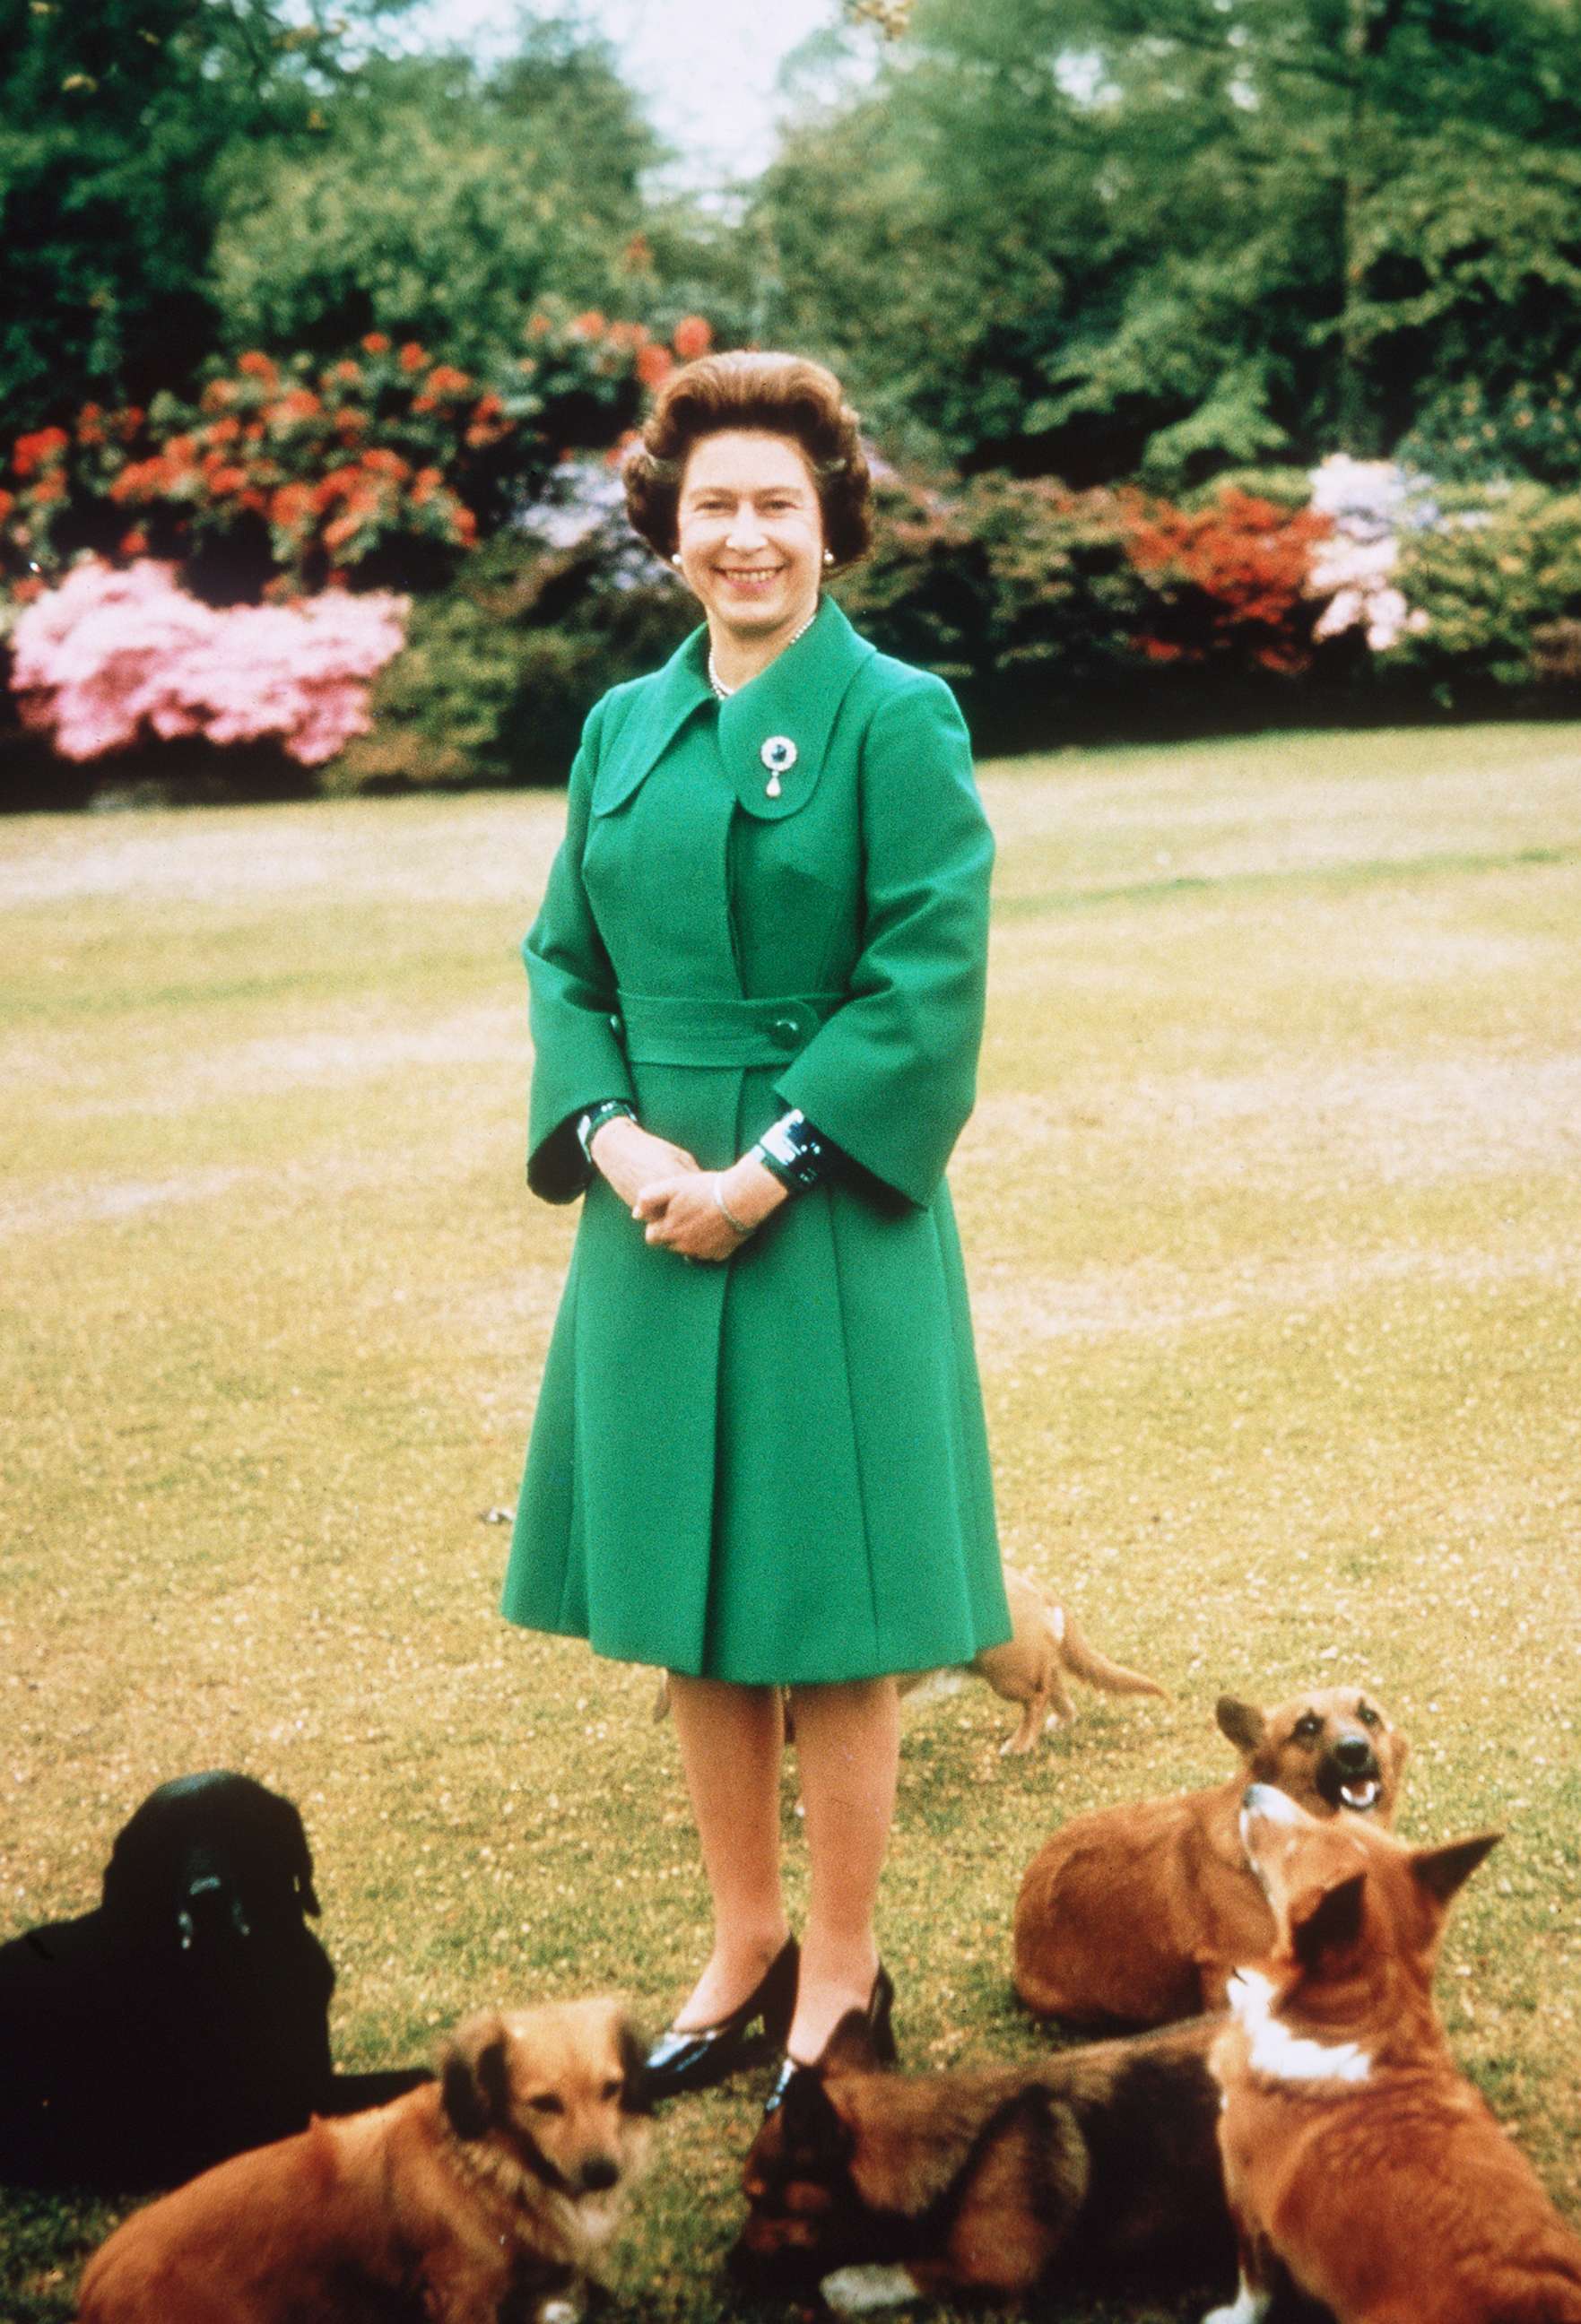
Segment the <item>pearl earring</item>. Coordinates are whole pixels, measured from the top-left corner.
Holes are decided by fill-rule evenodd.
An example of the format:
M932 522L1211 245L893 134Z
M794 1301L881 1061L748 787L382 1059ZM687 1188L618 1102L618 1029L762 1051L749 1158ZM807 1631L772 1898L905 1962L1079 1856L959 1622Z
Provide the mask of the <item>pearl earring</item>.
M833 550L826 549L823 554L823 563L827 566L832 566L835 560Z
M679 569L681 565L681 556L680 550L671 553L670 560L672 566Z

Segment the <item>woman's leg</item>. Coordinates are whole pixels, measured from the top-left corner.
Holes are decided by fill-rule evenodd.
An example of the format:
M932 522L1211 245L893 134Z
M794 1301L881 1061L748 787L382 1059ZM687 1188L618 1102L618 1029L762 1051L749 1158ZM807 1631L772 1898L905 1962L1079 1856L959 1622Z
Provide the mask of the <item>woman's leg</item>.
M783 1720L779 1690L670 1674L669 1683L671 1711L714 1909L714 1950L698 1984L672 2022L678 2030L695 2030L717 2022L745 2000L783 1944L789 1931L780 1877L780 1773L783 1745Z
M802 1944L798 2003L788 2042L790 2056L801 2062L815 2061L845 2011L867 2006L879 1961L874 1923L878 1886L892 1820L898 1775L899 1698L892 1678L798 1687L792 1692L792 1711L810 1870L809 1916Z

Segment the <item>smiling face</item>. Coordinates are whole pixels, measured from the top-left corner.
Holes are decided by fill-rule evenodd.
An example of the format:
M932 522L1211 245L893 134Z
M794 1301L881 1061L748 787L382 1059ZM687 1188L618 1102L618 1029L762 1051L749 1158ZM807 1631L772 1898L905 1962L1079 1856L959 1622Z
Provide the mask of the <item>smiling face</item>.
M725 430L701 437L687 459L676 512L680 573L702 604L714 642L760 650L786 642L816 610L823 567L824 531L818 494L801 448L790 438L758 430Z

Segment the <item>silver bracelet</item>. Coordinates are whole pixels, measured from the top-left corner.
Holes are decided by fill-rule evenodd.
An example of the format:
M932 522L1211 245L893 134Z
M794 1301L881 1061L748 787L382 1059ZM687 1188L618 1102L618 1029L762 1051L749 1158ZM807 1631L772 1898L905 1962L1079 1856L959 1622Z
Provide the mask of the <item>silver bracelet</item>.
M754 1231L754 1227L742 1222L732 1213L724 1196L721 1175L716 1172L713 1176L713 1197L717 1208L730 1227L738 1237L744 1240Z

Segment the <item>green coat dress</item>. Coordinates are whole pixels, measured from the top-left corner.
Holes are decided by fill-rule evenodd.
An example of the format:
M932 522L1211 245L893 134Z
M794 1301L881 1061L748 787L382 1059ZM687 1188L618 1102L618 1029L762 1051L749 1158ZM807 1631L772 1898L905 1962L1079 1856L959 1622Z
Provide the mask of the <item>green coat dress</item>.
M957 1663L1008 1636L985 1427L959 1247L943 1169L972 1106L983 1014L992 844L958 709L942 681L875 652L827 598L808 632L721 706L707 683L707 632L698 631L655 676L615 688L593 710L570 777L567 833L526 945L534 1050L528 1183L552 1203L586 1197L532 1430L503 1602L513 1622L587 1638L600 1654L736 1682L790 1683L852 1679ZM858 1166L823 1187L792 1196L728 1262L691 1264L656 1246L581 1153L574 1126L584 1109L613 1095L628 1097L644 1126L688 1148L706 1169L727 1167L788 1107L798 1107Z

